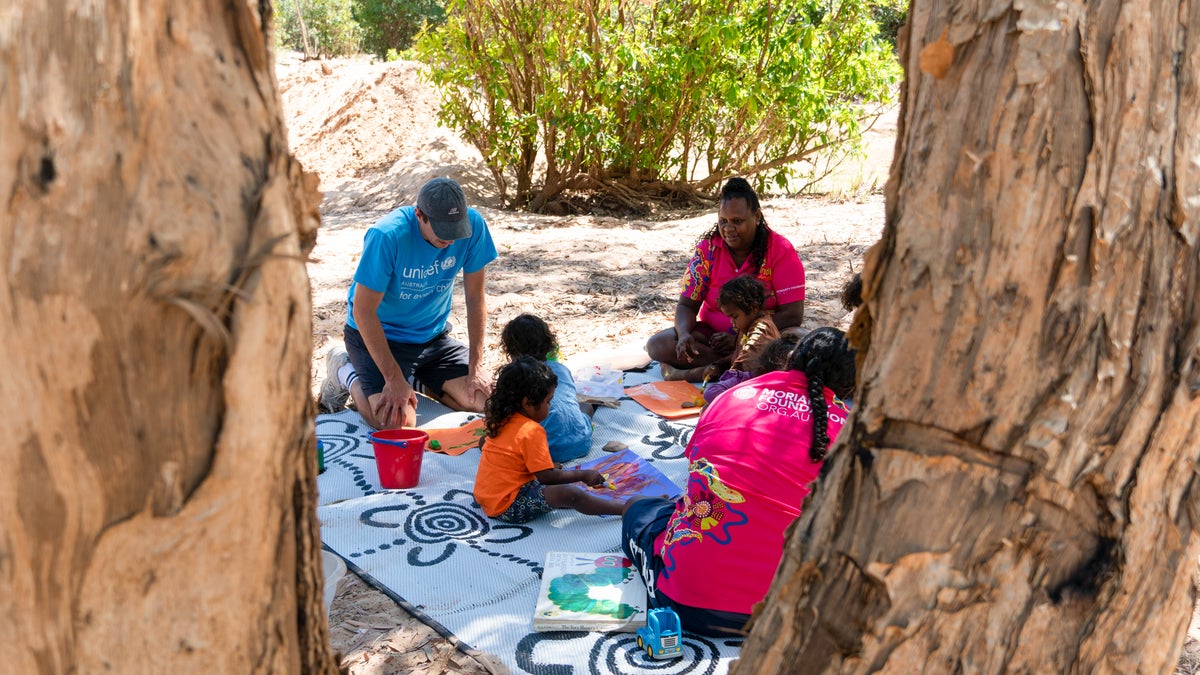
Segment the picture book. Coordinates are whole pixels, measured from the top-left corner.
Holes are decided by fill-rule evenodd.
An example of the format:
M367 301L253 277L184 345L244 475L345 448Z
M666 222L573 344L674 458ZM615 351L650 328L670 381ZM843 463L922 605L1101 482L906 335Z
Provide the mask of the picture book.
M573 468L582 469L593 469L604 475L607 482L599 486L584 486L588 490L601 496L626 501L635 496L677 498L682 491L648 461L627 448L593 460L584 462Z
M550 551L547 555L533 618L533 631L582 631L633 632L646 624L646 589L640 576L628 558L616 553L591 553Z

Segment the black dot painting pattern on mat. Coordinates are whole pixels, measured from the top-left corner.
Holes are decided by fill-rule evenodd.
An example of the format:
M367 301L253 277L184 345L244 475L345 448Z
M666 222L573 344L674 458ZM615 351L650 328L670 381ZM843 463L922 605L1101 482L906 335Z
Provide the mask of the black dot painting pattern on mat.
M410 500L411 504L402 503L367 509L359 515L359 522L368 527L384 529L402 529L405 538L393 539L393 545L415 544L406 553L407 562L414 567L430 567L448 560L461 544L492 557L496 557L540 571L540 561L528 560L516 555L494 550L493 546L513 543L532 535L532 529L526 526L496 523L484 517L469 491L453 489L445 492L431 505L423 496L409 493L397 493L397 498ZM388 550L391 546L385 544L348 554L355 558Z
M557 663L540 660L537 654L539 646L551 643L578 641L580 646L571 645L571 650L545 649L545 653L569 653L586 648L587 641L592 641L588 659L590 675L618 675L644 673L667 675L710 675L716 671L719 655L716 645L705 638L688 634L683 639L684 654L680 658L668 660L649 659L636 643L636 635L629 633L540 632L528 634L516 646L515 661L519 668L532 675L573 675L577 670L567 662Z
M678 425L663 420L658 422L657 435L648 434L642 437L641 443L652 448L651 454L653 460L669 460L683 458L683 450L689 441L693 429L689 427Z

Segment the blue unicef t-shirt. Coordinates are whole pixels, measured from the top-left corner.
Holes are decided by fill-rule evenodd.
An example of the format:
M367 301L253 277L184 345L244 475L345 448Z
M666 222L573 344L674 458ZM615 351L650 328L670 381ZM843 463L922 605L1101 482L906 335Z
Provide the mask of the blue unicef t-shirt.
M561 463L584 456L590 451L592 435L591 421L581 410L578 402L575 384L570 370L564 365L556 361L545 362L558 378L557 388L551 402L549 415L541 424L546 431L552 460Z
M469 238L454 241L443 250L435 247L422 238L414 206L405 206L390 212L365 233L363 252L348 295L349 309L347 323L357 330L353 315L355 291L359 284L384 295L377 313L389 341L410 344L423 344L443 333L451 310L454 279L460 270L469 273L478 272L498 256L484 218L474 209L467 209L473 233Z

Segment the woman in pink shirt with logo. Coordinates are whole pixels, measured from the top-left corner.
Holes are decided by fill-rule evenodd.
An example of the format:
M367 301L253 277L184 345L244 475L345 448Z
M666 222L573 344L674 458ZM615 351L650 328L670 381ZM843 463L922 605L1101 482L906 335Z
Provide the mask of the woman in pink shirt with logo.
M622 536L624 553L642 573L652 607L670 607L678 613L685 629L705 635L728 636L742 632L754 604L764 599L782 555L786 529L799 515L811 482L818 477L826 451L850 415L840 398L853 392L855 372L854 355L841 331L823 327L806 335L789 357L787 370L768 373L731 388L706 407L688 444L689 475L685 493L677 502L654 497L629 501L623 513Z
M652 336L645 345L647 353L662 364L665 379L701 380L707 365L733 352L734 343L730 320L720 310L718 300L720 290L726 281L743 274L755 275L767 290L765 309L772 313L773 322L780 331L801 325L803 317L805 290L805 271L793 244L767 226L756 192L744 178L732 177L722 186L717 224L699 240L683 281L683 289L677 304L673 326Z

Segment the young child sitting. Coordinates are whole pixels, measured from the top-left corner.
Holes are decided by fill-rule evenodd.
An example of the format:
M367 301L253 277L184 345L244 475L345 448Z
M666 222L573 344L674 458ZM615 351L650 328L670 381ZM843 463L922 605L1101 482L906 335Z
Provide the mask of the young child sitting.
M727 366L721 362L712 365L706 375L706 380L723 378L722 366L728 369L724 372L738 371L729 378L738 378L725 387L753 376L752 369L758 356L770 341L780 338L780 333L764 308L766 291L761 282L752 275L742 275L732 279L722 286L719 297L719 305L722 312L729 317L736 332L734 351ZM710 396L706 385L704 399L710 402L716 393Z
M547 435L552 460L558 464L584 456L591 450L592 430L591 421L583 412L578 403L576 388L570 370L557 360L559 348L555 335L542 319L530 314L522 314L507 323L501 334L502 349L510 360L522 356L528 356L545 363L557 377L557 386L551 403L549 415L541 424Z
M727 370L718 381L708 384L703 393L706 402L710 402L723 392L747 380L769 372L774 372L786 369L789 357L802 338L799 334L788 332L769 342L763 349L755 360L753 369L749 371Z
M520 356L500 369L491 395L486 402L486 435L473 491L475 499L489 517L512 523L525 523L556 508L570 508L588 515L614 515L622 513L623 503L594 495L571 483L580 481L596 487L606 481L596 470L558 470L551 459L545 431L539 423L549 415L557 378L545 363L528 356Z

